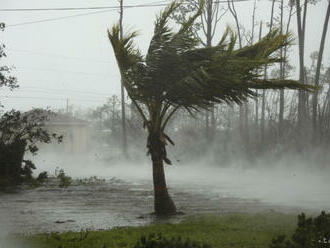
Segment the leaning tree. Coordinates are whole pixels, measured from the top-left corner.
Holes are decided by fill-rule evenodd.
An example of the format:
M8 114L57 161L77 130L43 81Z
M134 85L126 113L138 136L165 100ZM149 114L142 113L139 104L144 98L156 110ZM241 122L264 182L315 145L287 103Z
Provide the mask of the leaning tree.
M215 103L235 103L239 104L251 97L255 97L255 89L281 89L285 88L309 90L309 86L303 85L291 80L264 79L260 73L265 65L276 63L282 60L276 56L276 51L290 43L291 39L290 35L283 35L276 31L272 31L257 43L235 50L236 36L228 27L217 46L200 48L198 41L192 33L192 27L196 19L202 14L203 4L202 0L199 8L193 15L180 25L176 31L169 26L170 15L180 6L181 2L173 2L156 18L154 32L146 57L142 56L141 52L134 46L133 41L137 34L133 32L120 37L120 26L114 25L108 32L108 37L112 45L121 75L124 80L124 85L130 98L140 114L148 133L147 144L148 152L151 156L153 171L154 197L154 206L156 215L168 215L176 213L176 208L167 191L163 162L171 164L167 156L166 147L167 143L175 144L165 132L166 126L179 109L184 109L190 113L203 109L209 109Z

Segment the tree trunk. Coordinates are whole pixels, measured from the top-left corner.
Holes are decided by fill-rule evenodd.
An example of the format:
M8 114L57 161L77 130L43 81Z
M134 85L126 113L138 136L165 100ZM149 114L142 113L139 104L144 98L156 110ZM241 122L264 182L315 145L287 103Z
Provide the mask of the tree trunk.
M281 138L283 134L283 130L284 114L284 89L282 89L280 90L279 109L279 136L281 140ZM282 61L280 63L280 77L282 81L284 78L284 69L283 52L283 48L281 48L280 51L280 56ZM283 0L281 0L280 11L281 11L280 16L280 33L282 36L283 32L283 10L284 12Z
M283 133L285 128L284 127L284 106L285 108L284 99L285 94L284 89L280 89L280 95L279 124L279 132L280 138L282 138L284 134ZM286 65L287 53L288 47L286 46L280 50L281 52L281 58L285 60L281 62L280 67L280 76L283 80L286 76ZM285 33L287 36L289 33L289 27L290 27L293 5L290 6L290 7L288 20ZM283 0L281 2L281 33L283 33Z
M257 131L255 135L257 136L258 139L258 133L259 127L258 129L259 123L259 107L258 90L256 90L256 94L257 96L255 98L255 126ZM261 40L262 32L262 27L263 23L261 20L259 28L259 41Z
M261 144L264 145L265 141L265 104L266 106L265 99L265 91L263 88L262 93L262 98L261 111L261 115L260 130ZM266 68L265 70L265 79L266 77Z
M209 140L209 135L210 137L209 132L210 134L209 127L210 129L209 125L210 127L209 122L209 110L206 110L205 113L205 134L206 140Z
M306 14L307 8L307 0L305 0L304 6L303 21L301 18L301 9L300 0L297 0L296 3L297 26L298 31L299 53L299 79L300 83L304 84L305 83L304 76L304 49L305 29ZM306 112L306 99L305 92L301 91L299 91L298 108L298 132L301 132L303 127L303 123L305 122Z
M249 127L249 121L248 117L249 109L248 101L244 102L244 133L245 147L245 151L248 151L250 143L249 140L250 142Z
M4 186L12 186L20 184L23 180L22 175L22 164L26 146L26 142L18 140L11 144L5 144L1 143L0 146L0 190Z
M206 28L206 47L211 47L212 45L212 24L213 20L212 16L213 12L213 2L214 1L210 0L208 1L207 2L207 12L206 21L207 19ZM207 139L209 142L213 142L215 131L215 119L214 106L211 107L210 116L210 121L209 119L209 115L207 112L206 125L206 135Z
M319 86L319 81L321 66L324 48L327 30L329 20L330 12L330 0L328 4L328 5L325 19L323 29L320 45L317 62L317 65L315 77L315 86ZM313 106L312 111L313 109L313 114L312 118L313 124L314 140L315 142L318 138L317 136L319 127L317 125L317 114L318 96L318 92L316 91L313 96Z
M161 132L156 132L148 137L148 142L149 150L150 150L153 167L153 174L154 196L154 206L155 214L159 216L172 215L176 214L176 208L174 203L168 193L165 176L163 160L166 155L165 144L162 140L161 136Z
M266 97L266 93L264 89L262 91L262 97L261 116L260 129L261 135L261 142L263 146L265 143L265 113ZM275 0L272 0L271 15L270 19L269 32L271 32L273 27L274 9L275 4ZM264 79L267 79L267 64L264 69Z
M176 208L174 203L170 196L169 196L166 184L163 161L156 158L155 159L152 155L153 170L153 174L154 194L154 208L156 215L171 215L176 214Z

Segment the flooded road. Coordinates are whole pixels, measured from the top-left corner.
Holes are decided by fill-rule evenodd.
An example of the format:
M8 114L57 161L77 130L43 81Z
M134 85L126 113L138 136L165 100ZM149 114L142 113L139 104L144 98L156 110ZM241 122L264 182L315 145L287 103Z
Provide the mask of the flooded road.
M161 221L151 214L153 210L153 196L150 165L146 164L139 166L103 166L78 168L73 166L64 167L66 173L77 178L89 177L94 175L105 179L105 182L91 185L76 185L65 188L60 188L56 186L49 186L20 191L13 194L0 194L0 216L2 232L11 233L32 233L92 229L105 229L120 226L133 226L147 224ZM178 208L178 210L185 214L174 217L170 220L174 222L186 216L200 214L214 213L219 214L233 212L264 212L275 211L297 213L304 211L318 212L322 210L330 210L329 190L330 186L326 176L314 175L307 173L303 174L296 171L283 174L282 172L253 170L210 168L203 169L185 166L167 167L167 174L169 190ZM50 172L54 170L54 163L45 168Z

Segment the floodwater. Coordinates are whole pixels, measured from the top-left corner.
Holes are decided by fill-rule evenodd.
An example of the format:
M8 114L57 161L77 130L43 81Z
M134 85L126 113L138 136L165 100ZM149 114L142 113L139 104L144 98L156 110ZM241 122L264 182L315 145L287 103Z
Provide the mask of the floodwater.
M23 190L10 194L0 194L0 232L27 234L33 233L90 229L106 229L121 226L131 226L142 225L162 221L151 214L153 210L153 196L151 176L151 166L147 163L136 166L122 164L117 166L109 165L98 165L88 166L86 161L78 166L66 162L66 166L62 166L67 174L79 178L94 176L104 178L106 182L89 185L75 185L65 188L60 188L56 186L48 186ZM179 210L185 214L174 217L167 221L175 222L186 216L200 214L214 213L219 214L237 212L266 212L273 211L297 213L302 211L319 212L323 210L330 211L330 183L327 176L294 170L278 171L244 169L199 167L193 166L173 166L166 169L169 191ZM44 164L43 169L52 173L59 163Z

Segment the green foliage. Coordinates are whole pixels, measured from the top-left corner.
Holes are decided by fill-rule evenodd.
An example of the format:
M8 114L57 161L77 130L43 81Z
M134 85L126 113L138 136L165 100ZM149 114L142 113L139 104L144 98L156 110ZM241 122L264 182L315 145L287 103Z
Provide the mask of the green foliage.
M59 172L58 176L56 177L60 180L59 187L67 187L71 185L72 183L72 178L66 175L63 169L62 168Z
M52 112L39 109L36 109L25 113L13 110L5 113L0 117L0 189L10 186L18 185L24 182L31 182L32 178L32 171L36 168L32 161L23 159L26 151L36 156L38 149L37 143L49 143L54 139L61 143L63 137L53 133L49 133L45 128L45 123Z
M290 36L281 34L276 30L271 32L256 44L235 50L236 35L228 28L217 46L206 48L199 48L197 40L191 36L190 27L201 13L202 5L195 14L181 25L179 31L175 32L168 26L168 18L181 4L174 2L157 17L155 24L154 35L151 41L147 55L143 57L138 49L134 49L133 40L137 33L129 34L120 41L119 28L118 24L108 31L108 35L114 50L122 75L125 79L125 85L131 98L146 104L154 100L174 106L184 107L189 109L204 108L210 107L213 103L230 102L240 103L255 94L249 89L269 88L308 88L292 81L263 80L258 72L264 65L280 62L280 58L275 56L274 52L287 45L291 40Z
M160 234L159 234L152 233L147 236L143 235L133 248L208 248L212 247L208 245L208 244L196 242L192 242L189 238L184 241L180 236L176 238L172 237L173 238L168 238L164 237Z
M272 242L269 247L272 248L330 248L330 214L326 214L324 211L320 215L315 218L309 217L307 219L304 213L298 215L298 222L297 227L290 240L286 240L286 236L282 235L278 236L272 240Z

